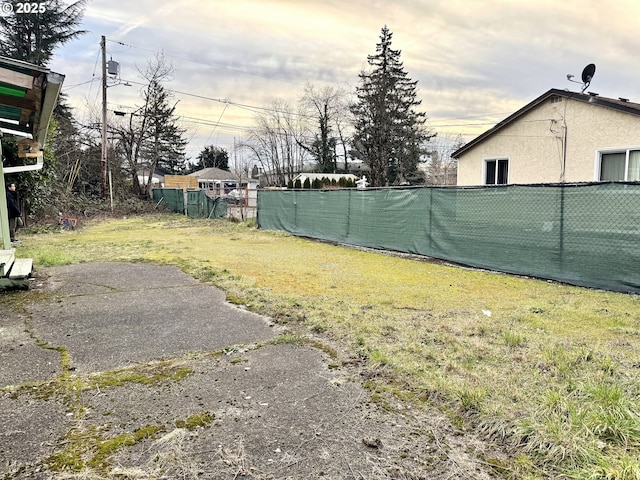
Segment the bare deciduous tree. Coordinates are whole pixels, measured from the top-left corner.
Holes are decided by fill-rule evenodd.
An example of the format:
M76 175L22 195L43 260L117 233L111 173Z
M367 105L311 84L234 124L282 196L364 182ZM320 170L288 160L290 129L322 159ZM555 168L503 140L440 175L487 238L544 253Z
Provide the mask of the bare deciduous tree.
M463 138L459 135L451 137L445 135L437 137L431 141L430 158L427 168L427 184L434 185L455 185L457 181L457 161L450 155L464 144Z
M310 138L303 141L300 145L311 154L316 164L316 171L323 173L336 173L340 168L338 164L338 147L341 143L346 167L346 146L344 120L347 116L348 110L345 91L335 87L318 88L312 84L306 84L301 103L302 107L307 114L309 122L316 127L309 127L312 132Z
M303 116L300 112L294 111L287 103L278 100L273 103L271 109L266 113L256 116L256 125L250 133L247 139L242 142L240 146L248 149L254 157L256 163L260 165L265 173L268 184L282 186L286 185L288 180L301 171L306 160L306 150L300 146L301 139L305 131Z
M125 167L131 179L134 194L145 194L150 197L152 193L152 178L157 166L161 163L164 168L173 172L181 172L184 168L186 142L183 137L185 130L178 125L178 119L175 113L177 102L171 105L171 95L162 84L173 78L173 66L166 62L163 55L159 54L149 62L145 71L139 73L149 82L141 93L144 104L129 114L128 120L114 126L113 130L119 152L123 158ZM140 183L140 177L145 179Z

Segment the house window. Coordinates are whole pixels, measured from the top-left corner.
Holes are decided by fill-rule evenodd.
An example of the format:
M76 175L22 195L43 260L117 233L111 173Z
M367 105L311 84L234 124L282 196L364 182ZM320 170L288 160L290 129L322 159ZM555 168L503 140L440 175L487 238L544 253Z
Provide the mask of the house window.
M490 159L485 161L485 185L500 185L508 183L508 159Z
M601 153L600 172L600 181L640 181L640 150L629 150L624 151Z
M552 96L550 99L550 103L558 103L562 102L562 97L558 96Z

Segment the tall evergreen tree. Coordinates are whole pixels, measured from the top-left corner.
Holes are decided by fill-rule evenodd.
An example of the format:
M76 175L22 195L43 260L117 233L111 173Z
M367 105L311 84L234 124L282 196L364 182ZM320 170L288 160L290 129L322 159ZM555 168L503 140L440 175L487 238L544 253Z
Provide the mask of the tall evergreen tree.
M184 172L186 160L185 155L186 141L183 137L185 130L178 126L175 114L176 104L170 105L170 95L158 79L152 79L144 94L145 100L145 113L147 117L148 137L142 151L142 157L147 160L150 176L154 173L157 167L170 174L180 174ZM147 196L152 197L152 182L148 181L146 187Z
M155 160L156 165L168 173L175 174L183 173L185 166L185 148L187 143L183 136L185 130L179 127L175 113L176 104L171 105L169 92L158 81L152 80L145 94L148 99L146 107L149 118L149 144L147 150L152 162Z
M41 66L45 66L49 63L56 48L87 32L78 29L84 13L84 9L88 0L79 0L66 6L61 0L49 0L45 2L33 3L21 2L14 0L6 0L2 2L13 4L13 13L5 16L0 16L0 55L32 63ZM37 12L25 13L17 13L17 4L27 4L36 8Z
M425 129L426 114L415 110L421 103L417 98L416 89L417 81L411 81L400 60L400 50L391 49L392 34L385 25L381 32L380 41L376 46L376 55L368 55L368 62L371 67L371 72L362 71L359 77L362 84L356 88L357 102L350 107L355 119L355 131L352 143L352 155L370 167L370 181L372 186L399 185L407 182L414 177L426 141L433 136Z
M197 169L212 168L218 168L224 170L229 170L228 160L229 160L228 152L224 149L217 146L209 145L204 147L197 157L197 163L193 166Z

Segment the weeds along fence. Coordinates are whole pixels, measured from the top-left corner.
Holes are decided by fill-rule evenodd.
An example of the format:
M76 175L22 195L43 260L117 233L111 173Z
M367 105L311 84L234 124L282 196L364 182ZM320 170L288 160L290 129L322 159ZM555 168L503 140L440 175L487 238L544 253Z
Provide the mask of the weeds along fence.
M223 218L227 216L227 200L220 198L210 198L203 190L183 191L182 189L170 188L153 189L153 199L158 205L162 204L171 211L189 216L191 218Z
M480 268L559 281L577 285L630 293L640 293L640 183L616 183L516 185L484 187L441 187L390 189L296 190L260 191L258 195L258 226L263 229L282 230L298 235L353 245L424 255Z

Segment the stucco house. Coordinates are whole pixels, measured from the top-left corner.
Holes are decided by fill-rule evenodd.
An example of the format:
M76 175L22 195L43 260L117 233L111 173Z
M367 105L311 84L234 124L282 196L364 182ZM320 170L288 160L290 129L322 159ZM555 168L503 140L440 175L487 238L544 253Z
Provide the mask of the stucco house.
M585 94L556 89L551 89L454 152L452 156L458 159L457 184L461 186L478 185L610 181L640 181L640 105L623 98L606 98L594 93Z

